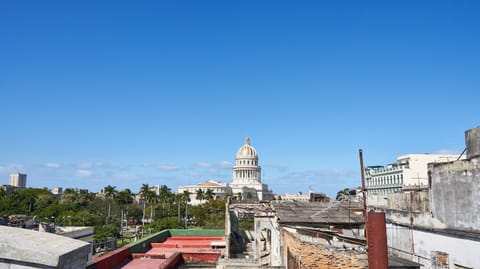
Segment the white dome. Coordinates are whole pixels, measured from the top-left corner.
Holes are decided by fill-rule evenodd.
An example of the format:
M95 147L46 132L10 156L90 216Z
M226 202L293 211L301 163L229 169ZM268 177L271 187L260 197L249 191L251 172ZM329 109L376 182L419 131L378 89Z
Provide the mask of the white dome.
M237 152L236 158L239 159L249 158L258 159L258 156L255 148L250 145L250 140L248 136L246 137L245 138L245 142L244 144Z

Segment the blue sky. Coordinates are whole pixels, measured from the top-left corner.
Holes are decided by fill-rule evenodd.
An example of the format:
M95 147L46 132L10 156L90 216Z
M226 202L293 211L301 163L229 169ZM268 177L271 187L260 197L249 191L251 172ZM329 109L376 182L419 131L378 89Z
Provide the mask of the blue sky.
M10 172L28 173L27 185L35 187L79 187L97 191L107 185L137 190L142 183L167 185L175 191L178 185L193 184L211 179L229 183L236 152L247 134L259 153L264 182L276 193L306 192L308 188L334 196L339 189L361 185L358 149L363 148L365 165L391 163L400 155L411 153L460 152L464 149L464 130L479 126L480 44L480 5L477 1L102 1L3 1L0 6L0 184L7 184Z

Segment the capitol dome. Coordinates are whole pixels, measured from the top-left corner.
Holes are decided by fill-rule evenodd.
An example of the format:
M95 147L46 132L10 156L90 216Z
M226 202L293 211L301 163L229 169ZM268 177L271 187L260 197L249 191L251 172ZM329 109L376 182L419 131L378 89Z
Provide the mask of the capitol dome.
M258 160L258 156L256 151L255 148L250 145L250 140L248 136L246 137L245 138L245 142L244 144L237 152L236 158L239 159L249 158L253 158L256 160Z

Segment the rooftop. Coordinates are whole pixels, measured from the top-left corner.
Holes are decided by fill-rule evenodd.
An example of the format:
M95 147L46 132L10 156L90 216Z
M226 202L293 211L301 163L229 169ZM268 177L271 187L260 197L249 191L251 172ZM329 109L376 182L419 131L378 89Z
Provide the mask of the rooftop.
M89 243L49 233L5 226L0 226L0 260L5 260L6 264L40 265L44 268L49 267L56 267L61 268L61 264L72 262L69 260L72 256L79 262L85 265L88 259L88 255L90 252L90 247Z
M302 223L317 224L363 224L364 222L362 214L357 214L362 212L361 203L352 201L351 202L345 201L340 202L338 201L326 203L320 202L314 203L310 203L294 201L274 201L272 205L277 214L280 223L287 224L287 223L294 224Z

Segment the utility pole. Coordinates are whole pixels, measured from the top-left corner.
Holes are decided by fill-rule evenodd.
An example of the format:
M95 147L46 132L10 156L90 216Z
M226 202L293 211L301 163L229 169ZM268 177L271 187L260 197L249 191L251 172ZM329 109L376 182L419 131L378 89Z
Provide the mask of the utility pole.
M365 230L365 234L367 246L368 246L368 235L366 227L367 227L368 219L367 212L366 195L365 178L364 173L363 154L362 149L359 149L360 168L361 172L362 187L363 201L364 220Z

